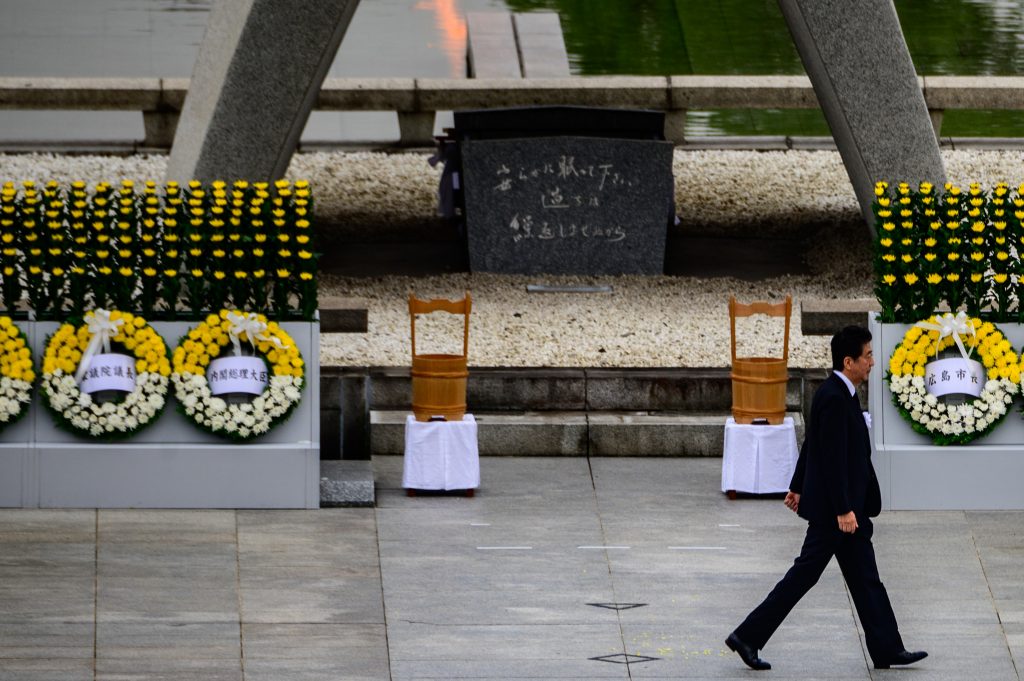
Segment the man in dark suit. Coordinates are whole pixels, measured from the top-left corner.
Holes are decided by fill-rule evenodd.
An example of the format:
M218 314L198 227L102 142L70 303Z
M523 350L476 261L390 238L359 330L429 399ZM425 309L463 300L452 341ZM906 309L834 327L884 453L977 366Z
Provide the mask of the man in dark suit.
M927 653L906 651L884 586L879 578L872 543L872 521L881 511L880 488L870 459L871 451L868 429L855 390L867 377L874 363L869 330L849 325L832 338L831 345L833 372L814 395L807 432L784 504L809 523L801 553L783 579L726 640L726 645L754 670L771 669L770 664L758 657L758 653L804 594L817 582L832 557L836 557L865 631L866 644L876 669L909 664L927 657Z

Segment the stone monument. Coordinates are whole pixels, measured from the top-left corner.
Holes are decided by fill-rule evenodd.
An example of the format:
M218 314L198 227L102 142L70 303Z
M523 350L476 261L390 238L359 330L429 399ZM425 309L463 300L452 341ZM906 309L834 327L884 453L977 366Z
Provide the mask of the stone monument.
M663 274L667 227L673 216L672 142L661 141L560 136L512 139L464 141L461 152L465 184L465 210L470 266L473 271L537 274Z
M779 4L852 182L864 217L873 229L874 220L871 210L874 183L880 180L916 182L928 181L941 186L947 180L937 141L918 80L892 0L779 0Z
M197 178L202 181L243 179L268 181L280 178L287 168L326 75L357 6L359 0L308 0L296 3L271 0L218 0L213 6L189 86L168 163L167 179L182 182Z

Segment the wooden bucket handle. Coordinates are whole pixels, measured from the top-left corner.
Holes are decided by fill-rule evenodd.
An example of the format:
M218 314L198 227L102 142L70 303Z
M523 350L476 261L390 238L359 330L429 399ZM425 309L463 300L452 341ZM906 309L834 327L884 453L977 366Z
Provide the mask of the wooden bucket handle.
M776 304L760 301L747 304L738 303L734 296L730 296L729 303L731 346L732 363L736 362L736 340L735 321L738 316L750 316L756 314L778 317L784 316L785 322L783 360L788 362L788 353L792 300L791 295L787 295L785 301Z
M415 323L417 314L426 314L438 311L443 311L451 313L464 315L464 334L463 357L468 357L468 347L469 317L472 305L470 292L467 290L463 299L459 300L436 299L426 300L417 299L411 291L409 295L409 308L411 323L411 333L412 355L416 357L416 344Z

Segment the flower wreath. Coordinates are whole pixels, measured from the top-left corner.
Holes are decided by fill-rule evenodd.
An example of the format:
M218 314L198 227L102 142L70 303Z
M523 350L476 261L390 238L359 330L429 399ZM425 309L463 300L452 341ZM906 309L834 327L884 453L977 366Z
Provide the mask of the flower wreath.
M54 414L59 426L92 438L119 439L132 435L153 422L165 406L170 366L166 345L162 337L141 317L125 312L97 309L86 314L82 324L70 322L62 324L48 340L43 359L42 393L45 403ZM134 358L134 389L118 402L97 403L89 393L81 392L80 386L90 368L92 357L100 351L108 354L111 342L119 344Z
M924 320L908 330L890 358L888 380L893 401L902 416L909 421L916 432L930 436L936 445L963 445L988 434L1006 415L1019 386L1021 369L1018 358L1010 343L993 323L969 318L961 311L955 316L949 313ZM985 372L985 382L979 397L959 405L947 404L926 390L926 364L937 356L939 352L956 345L966 359L975 350Z
M8 316L0 316L0 431L17 421L28 412L27 406L31 401L31 389L35 376L31 354L24 335Z
M175 394L185 415L204 430L240 442L265 434L288 417L300 401L304 380L304 362L294 340L275 322L268 322L265 315L222 310L216 315L209 315L203 323L189 331L174 350L172 379L175 386ZM257 358L261 358L270 371L266 388L249 402L234 404L212 394L207 373L211 361L221 355L224 348L232 344L235 356L242 356L242 342L251 344Z

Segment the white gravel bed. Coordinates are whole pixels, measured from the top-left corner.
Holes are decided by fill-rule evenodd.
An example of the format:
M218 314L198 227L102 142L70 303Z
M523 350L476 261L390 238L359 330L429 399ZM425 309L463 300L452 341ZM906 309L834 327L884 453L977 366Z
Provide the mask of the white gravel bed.
M784 277L753 283L727 278L701 279L678 277L538 277L462 274L423 278L398 277L347 279L324 275L320 294L365 299L369 310L369 331L365 334L324 334L321 344L321 362L326 365L381 366L410 364L408 296L457 298L468 288L475 298L470 331L470 363L475 366L725 367L731 362L727 298L733 293L742 301L783 298L788 292L795 300L790 340L790 366L811 368L828 366L827 338L801 336L798 304L805 298L871 298L870 247L865 236L844 237L834 225L858 220L857 202L837 152L677 151L675 157L676 199L681 231L743 234L754 228L761 235L796 231L816 241L811 275ZM311 180L316 193L317 219L362 240L360 227L370 222L378 229L428 222L435 218L438 170L429 166L423 153L330 153L297 154L287 176ZM0 155L0 181L25 179L94 182L162 178L167 157L107 157L36 155ZM945 150L943 155L950 178L961 186L977 180L987 187L1002 179L1015 185L1022 180L1019 151ZM455 352L461 350L461 319L439 312L418 323L419 352ZM782 346L782 321L765 319L739 324L740 354L748 356L778 355ZM611 284L611 294L529 294L527 283Z

